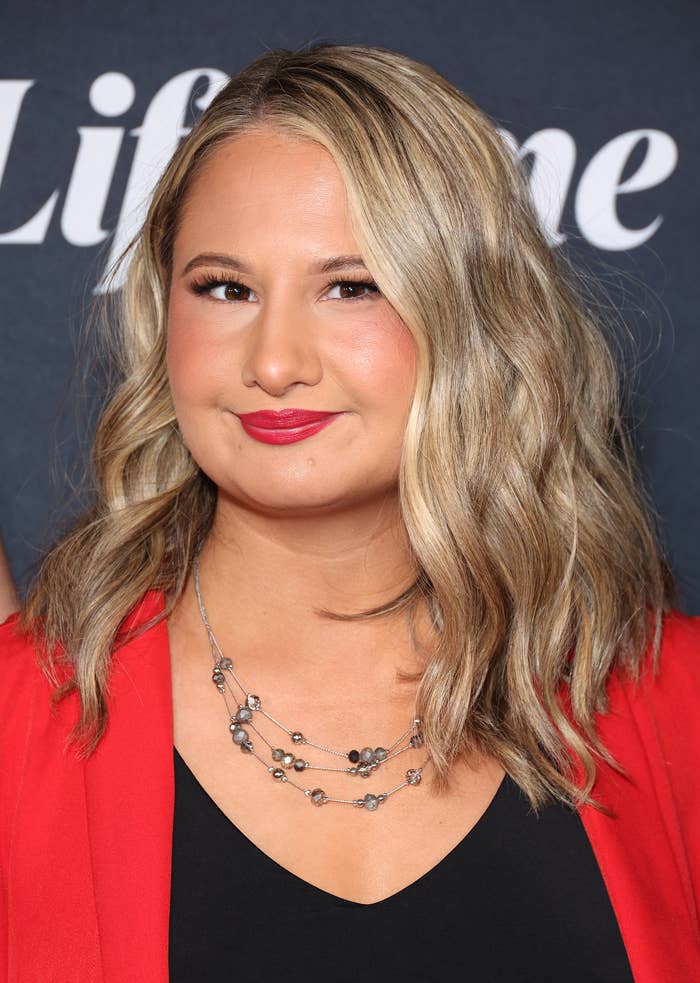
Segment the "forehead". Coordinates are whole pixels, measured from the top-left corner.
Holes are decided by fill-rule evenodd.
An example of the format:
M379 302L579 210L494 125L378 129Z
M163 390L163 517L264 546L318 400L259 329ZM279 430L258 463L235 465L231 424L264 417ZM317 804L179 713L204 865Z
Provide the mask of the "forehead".
M352 234L345 187L340 172L330 153L317 142L266 128L243 133L217 146L201 166L188 191L180 218L178 237L236 234L248 238L297 236L300 247L306 238L328 239L330 244L344 238L348 247L352 245Z

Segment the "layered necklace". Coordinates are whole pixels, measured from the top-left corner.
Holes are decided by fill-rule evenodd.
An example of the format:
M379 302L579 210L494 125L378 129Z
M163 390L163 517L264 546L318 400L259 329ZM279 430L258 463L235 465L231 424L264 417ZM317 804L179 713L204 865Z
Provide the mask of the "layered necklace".
M194 585L200 613L209 642L214 665L211 679L223 698L229 716L229 729L233 743L244 753L253 755L263 764L274 780L290 785L302 792L312 804L319 806L334 802L373 812L394 793L407 786L416 787L420 784L423 770L429 759L425 759L418 768L408 768L403 782L391 789L377 794L368 793L361 797L348 799L329 796L321 787L305 788L287 775L288 770L298 776L309 770L340 772L367 780L385 763L407 750L425 745L419 718L414 717L408 729L388 748L367 746L360 749L340 750L309 740L300 729L286 727L266 711L259 696L251 693L235 673L232 659L224 655L211 627L201 593L198 549L194 558L193 569ZM255 714L261 714L287 735L296 751L289 751L271 744L254 723ZM346 767L334 767L311 764L301 755L305 745L350 762ZM253 730L269 748L272 764L258 754L250 735L249 730ZM242 696L239 700L231 683L236 685Z

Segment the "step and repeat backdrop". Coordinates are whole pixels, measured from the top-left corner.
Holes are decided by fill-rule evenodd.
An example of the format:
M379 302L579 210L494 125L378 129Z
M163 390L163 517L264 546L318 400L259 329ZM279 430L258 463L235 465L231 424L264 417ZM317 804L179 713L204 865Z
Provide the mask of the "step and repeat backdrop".
M700 5L694 0L620 0L613 4L575 0L445 0L431 3L379 0L242 3L238 0L96 3L11 2L5 5L0 46L0 406L1 431L0 525L15 576L22 585L71 509L71 487L87 449L86 419L95 400L95 382L73 378L77 342L92 300L104 290L102 272L136 228L161 167L222 84L264 49L297 48L314 41L360 42L392 48L435 66L489 114L526 168L541 224L553 248L567 251L605 307L621 321L622 357L634 386L629 423L686 611L700 614L700 361L697 174L699 161Z

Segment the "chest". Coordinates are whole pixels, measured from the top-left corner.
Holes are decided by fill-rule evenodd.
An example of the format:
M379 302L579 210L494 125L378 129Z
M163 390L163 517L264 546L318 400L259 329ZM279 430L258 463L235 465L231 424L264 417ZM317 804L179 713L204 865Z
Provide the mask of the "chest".
M187 666L173 667L174 744L194 779L227 820L274 863L309 884L345 900L372 905L397 893L435 867L471 830L489 806L504 776L497 762L479 760L475 767L457 764L448 793L437 794L429 767L424 769L419 785L404 784L407 770L416 769L425 761L424 748L409 748L384 762L367 778L346 773L352 763L307 745L294 746L288 735L256 714L247 730L255 752L244 752L232 741L226 705L205 674L193 675ZM319 788L332 798L352 799L392 792L374 811L332 801L317 806L302 792ZM262 733L270 742L316 766L298 772L275 761ZM337 720L331 703L327 708L316 708L307 733L328 733ZM390 711L386 734L400 734L410 716L409 706ZM280 767L288 778L287 783L273 777L267 769ZM293 720L293 708L283 706L279 718Z
M240 974L273 979L283 970L286 979L351 981L361 977L411 980L516 979L562 979L577 983L632 980L624 947L598 868L577 815L557 806L534 818L516 786L506 777L477 825L429 871L395 893L374 902L360 903L321 889L281 867L253 845L211 801L177 753L175 757L175 807L169 957L172 983L202 975L211 980L222 979L227 966L234 964ZM231 915L245 921L245 934L233 932ZM424 830L423 842L430 842L431 830Z

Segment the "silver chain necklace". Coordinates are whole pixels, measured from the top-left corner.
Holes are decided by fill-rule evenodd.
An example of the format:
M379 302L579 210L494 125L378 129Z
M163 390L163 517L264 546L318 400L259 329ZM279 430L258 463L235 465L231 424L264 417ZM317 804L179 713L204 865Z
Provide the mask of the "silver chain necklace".
M391 795L407 786L417 786L421 783L422 771L429 759L425 759L418 768L410 768L405 773L405 780L389 791L376 794L368 793L363 798L347 799L328 796L322 788L305 788L294 781L285 773L288 768L297 773L312 770L341 772L368 779L381 765L407 750L423 746L424 742L419 719L415 716L410 726L389 748L377 747L365 747L360 750L342 751L308 740L300 730L287 728L264 709L260 697L250 692L233 670L233 661L224 655L210 625L202 597L199 573L200 545L195 554L193 566L194 584L201 618L208 637L214 664L212 681L224 699L229 718L229 729L233 742L244 753L250 753L260 761L275 780L289 784L298 789L317 807L333 801L373 812ZM312 764L293 753L272 745L257 728L253 721L254 713L260 713L289 736L295 747L306 745L350 761L349 767L327 767ZM251 728L270 749L272 760L278 764L271 765L256 752L247 728ZM241 703L234 692L230 680L234 680L243 695ZM409 734L413 734L404 746L397 747ZM232 709L229 696L236 702L236 710Z

